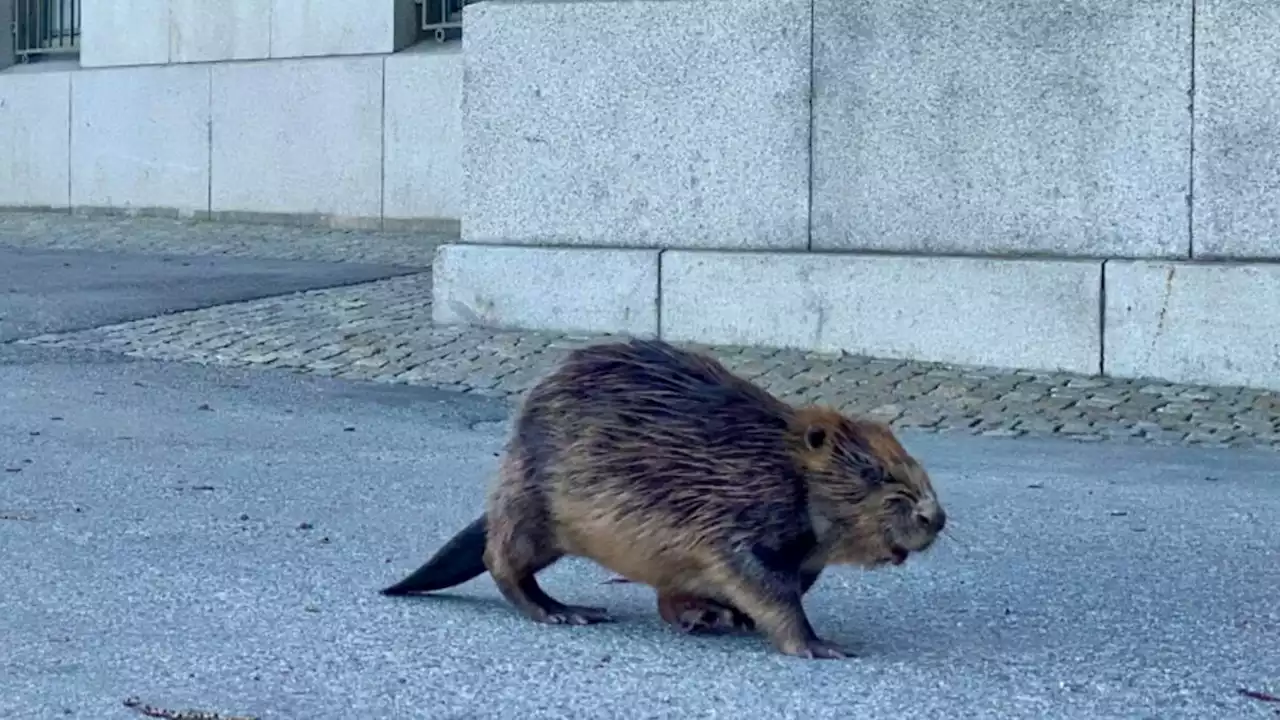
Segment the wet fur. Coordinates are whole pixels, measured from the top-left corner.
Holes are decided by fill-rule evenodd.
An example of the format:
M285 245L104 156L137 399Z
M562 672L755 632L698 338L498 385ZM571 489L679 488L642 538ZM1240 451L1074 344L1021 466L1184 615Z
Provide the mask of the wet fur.
M902 562L910 552L929 548L945 519L926 474L884 424L848 418L826 407L793 408L704 355L685 351L661 341L635 340L589 346L569 353L562 364L529 391L519 413L484 513L409 577L382 592L396 595L444 589L488 571L506 599L529 617L540 622L582 624L609 620L604 609L568 606L545 594L534 575L566 555L589 558L627 579L656 588L663 618L675 625L685 612L720 612L735 625L760 628L782 652L808 657L843 657L847 652L817 637L806 617L800 600L828 564L872 566Z

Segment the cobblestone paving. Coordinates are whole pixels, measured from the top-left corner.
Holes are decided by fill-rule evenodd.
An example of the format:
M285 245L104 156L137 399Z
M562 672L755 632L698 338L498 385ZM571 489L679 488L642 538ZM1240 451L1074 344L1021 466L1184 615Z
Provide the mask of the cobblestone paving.
M568 349L597 339L526 332L499 332L470 328L440 328L430 325L430 274L423 273L343 288L321 290L205 309L62 335L44 336L23 341L32 344L113 351L137 357L237 366L258 366L380 382L425 385L514 399ZM1205 388L1030 372L1012 372L752 348L713 348L713 352L738 371L791 401L824 401L845 410L875 415L902 427L997 436L1063 436L1082 441L1107 440L1164 444L1280 447L1280 394L1244 389Z
M440 233L337 230L327 228L169 219L150 217L80 216L63 213L0 211L0 245L22 248L134 252L148 254L220 255L277 259L391 264L413 267L430 267L435 246L454 238Z
M707 348L736 370L791 401L817 401L884 418L896 426L997 436L1062 436L1081 440L1280 448L1280 394L1257 390L1182 386L1148 381L1128 381L1050 373L1018 372L751 348ZM597 338L431 326L430 272L359 285L301 293L198 310L73 333L25 339L28 344L112 351L143 358L284 369L348 378L431 386L514 399L567 350ZM0 212L0 245L31 247L386 263L428 268L434 247L448 236L127 217L78 217L65 214Z

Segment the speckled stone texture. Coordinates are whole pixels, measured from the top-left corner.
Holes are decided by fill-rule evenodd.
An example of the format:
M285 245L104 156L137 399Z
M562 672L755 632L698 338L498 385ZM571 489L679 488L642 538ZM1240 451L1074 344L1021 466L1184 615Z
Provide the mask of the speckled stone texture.
M813 248L1107 257L1167 257L1187 255L1190 134L1191 1L1082 0L1069 3L980 0L965 3L910 0L814 0Z
M1280 4L1257 0L1198 0L1196 36L1194 248L1197 258L1280 258L1280 92Z
M662 332L669 339L738 345L764 345L892 358L1053 371L1098 373L1101 353L1100 320L1101 262L1078 260L1019 260L980 258L689 251L667 251L662 256Z
M1265 263L1179 263L1148 261L1110 261L1106 268L1106 372L1121 377L1157 376L1178 382L1252 386L1280 391L1280 313L1280 265Z
M437 325L474 324L490 328L525 329L565 332L608 332L650 337L658 335L659 251L642 249L552 248L450 244L439 247L433 267L433 320Z
M463 241L477 243L723 248L804 248L807 243L809 185L810 6L806 0L624 0L604 2L487 2L468 6L465 32L464 175Z
M21 207L64 208L69 206L69 166L71 73L53 72L18 72L23 68L15 68L0 77L0 157L0 207ZM5 14L7 0L0 0L0 17L8 18ZM0 50L11 35L0 31ZM4 68L6 57L0 52L0 68Z

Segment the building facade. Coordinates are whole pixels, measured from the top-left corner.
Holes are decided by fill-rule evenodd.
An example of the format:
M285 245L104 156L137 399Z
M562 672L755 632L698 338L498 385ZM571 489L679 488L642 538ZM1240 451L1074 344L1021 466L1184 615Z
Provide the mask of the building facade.
M429 0L109 0L65 0L0 0L0 17L16 17L13 45L0 59L12 65L0 77L0 206L146 212L227 218L314 222L353 227L412 226L456 228L461 214L461 51L457 39L461 8Z
M460 42L422 31L424 6L408 0L115 0L83 15L77 64L32 63L0 73L0 149L15 159L0 169L0 206L151 208L217 217L257 216L367 225L460 223L460 241L440 248L434 281L436 321L573 332L618 332L710 343L771 345L966 364L1280 389L1280 8L1265 0L1077 0L1050 6L970 0L490 0L466 5Z

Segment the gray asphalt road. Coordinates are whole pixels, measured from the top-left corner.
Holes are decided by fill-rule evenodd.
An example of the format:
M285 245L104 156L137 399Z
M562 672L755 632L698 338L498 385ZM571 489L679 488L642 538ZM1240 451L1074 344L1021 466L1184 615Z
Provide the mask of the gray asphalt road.
M607 573L584 562L565 562L545 574L549 591L567 601L608 606L621 622L584 628L535 626L503 604L487 575L440 597L390 599L375 591L410 570L476 513L495 463L507 408L474 398L297 377L9 350L0 360L0 526L0 718L137 718L121 701L133 695L157 707L286 718L1182 718L1274 718L1277 705L1243 697L1240 688L1280 694L1280 462L1275 455L915 436L906 439L932 470L953 519L956 538L909 566L873 573L836 569L819 584L807 604L819 632L860 649L862 657L844 661L803 661L779 656L757 637L680 638L660 624L645 588L601 584Z
M101 252L29 250L0 247L0 342L51 332L68 331L127 321L173 312L306 290L369 281L417 271L393 266L264 260L226 257L159 256Z
M136 718L121 702L132 696L154 706L281 718L728 717L1263 718L1280 707L1238 694L1241 687L1280 695L1280 481L1277 455L907 436L909 444L930 466L948 507L956 537L909 566L877 573L836 570L822 580L808 604L821 633L862 651L860 659L811 663L779 656L758 637L698 639L677 636L658 622L649 590L600 583L608 574L586 562L566 562L546 574L548 588L567 601L608 606L622 622L585 628L543 627L516 616L484 576L443 597L390 599L375 592L412 569L479 510L508 410L489 401L410 388L368 386L269 372L232 371L0 345L0 718ZM98 324L219 302L394 274L393 268L0 251L0 332L4 337Z

